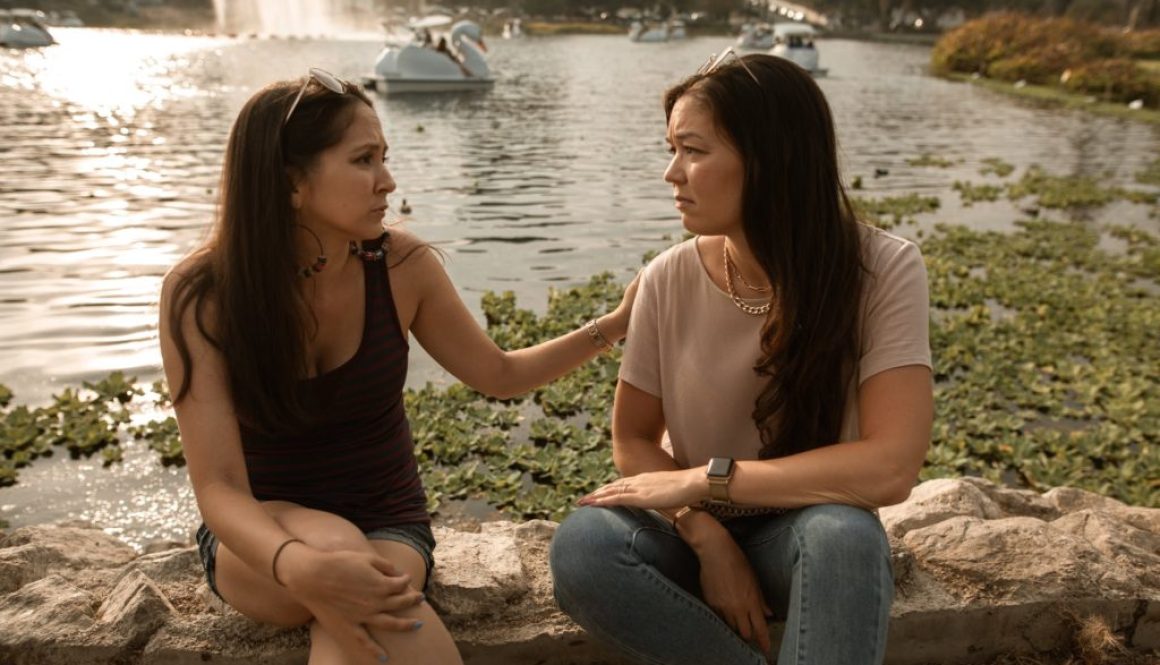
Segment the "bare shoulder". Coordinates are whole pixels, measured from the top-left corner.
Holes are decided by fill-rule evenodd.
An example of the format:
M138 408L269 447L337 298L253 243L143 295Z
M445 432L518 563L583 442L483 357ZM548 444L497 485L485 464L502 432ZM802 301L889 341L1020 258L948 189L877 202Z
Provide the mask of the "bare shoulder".
M200 309L204 321L213 320L215 309L212 296L204 295L204 300L196 292L190 291L190 281L196 278L198 271L205 259L204 253L196 253L184 258L167 272L163 279L160 300L160 309L163 318L167 318L174 307L179 307L182 311L182 320L187 324L191 322L195 311Z
M433 263L441 265L441 255L438 250L412 232L401 228L397 227L390 230L390 240L387 264L389 270L393 272L414 272L423 273L429 271Z

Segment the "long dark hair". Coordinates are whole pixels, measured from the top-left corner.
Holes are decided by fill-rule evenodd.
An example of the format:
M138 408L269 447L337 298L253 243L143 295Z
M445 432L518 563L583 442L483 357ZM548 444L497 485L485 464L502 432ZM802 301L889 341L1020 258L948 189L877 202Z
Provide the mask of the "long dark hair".
M306 174L323 151L339 143L352 120L357 103L373 104L355 85L346 84L347 93L339 95L312 81L288 122L283 121L304 80L273 83L252 96L241 110L231 130L223 166L216 220L210 236L177 277L168 323L184 369L182 384L175 393L175 403L185 398L192 388L192 357L181 325L188 308L193 307L197 330L224 356L231 396L240 423L266 433L294 430L312 420L297 386L307 373L306 342L318 328L300 289L295 214L291 203L292 173Z
M753 370L769 379L756 401L753 417L762 437L761 459L784 456L838 442L848 385L858 357L857 320L864 272L858 223L840 179L836 139L831 113L822 91L806 71L785 59L764 55L748 55L743 60L758 82L736 61L705 74L692 76L666 92L664 102L667 119L678 100L687 95L703 103L744 160L743 227L747 242L774 289L774 302L761 331L761 355Z

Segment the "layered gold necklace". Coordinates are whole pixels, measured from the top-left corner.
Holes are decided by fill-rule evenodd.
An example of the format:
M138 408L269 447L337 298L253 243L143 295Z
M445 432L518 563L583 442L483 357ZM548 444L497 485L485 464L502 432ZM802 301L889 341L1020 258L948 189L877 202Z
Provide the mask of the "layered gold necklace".
M744 278L740 270L732 260L728 251L727 242L723 242L723 251L725 271L725 279L729 295L735 306L745 313L755 316L764 316L770 311L771 302L756 306L746 303L737 293L733 279L734 274L746 287L755 292L762 293L772 293L772 287L757 287L750 284Z

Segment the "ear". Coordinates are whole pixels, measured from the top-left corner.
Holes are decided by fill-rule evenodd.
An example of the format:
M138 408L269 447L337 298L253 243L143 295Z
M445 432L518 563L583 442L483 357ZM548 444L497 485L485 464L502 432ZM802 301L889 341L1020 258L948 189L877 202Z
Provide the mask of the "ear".
M290 184L291 194L291 202L293 209L298 210L302 207L305 199L305 193L307 189L307 183L303 175L298 169L292 168L286 168L286 174Z

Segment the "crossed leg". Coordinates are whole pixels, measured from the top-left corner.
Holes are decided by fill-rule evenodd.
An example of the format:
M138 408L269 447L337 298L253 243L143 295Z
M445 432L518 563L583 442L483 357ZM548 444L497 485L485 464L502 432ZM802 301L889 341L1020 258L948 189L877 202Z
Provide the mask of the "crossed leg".
M342 645L315 622L309 611L292 597L285 588L252 569L219 542L216 559L216 583L223 597L236 610L259 622L290 627L310 624L311 642L309 665L380 665L373 655L356 647ZM421 555L408 545L394 541L370 540L350 522L333 514L305 508L288 502L266 502L262 505L287 532L314 548L329 551L354 551L375 552L411 576L412 586L422 590L426 576L425 563ZM460 665L462 661L448 631L430 605L426 602L395 614L400 617L421 620L424 625L420 630L402 633L371 629L371 636L388 652L391 665Z

